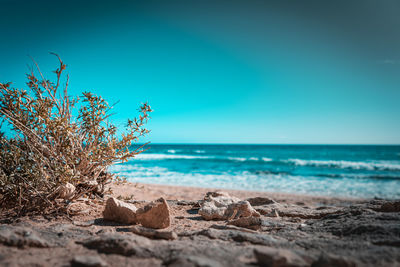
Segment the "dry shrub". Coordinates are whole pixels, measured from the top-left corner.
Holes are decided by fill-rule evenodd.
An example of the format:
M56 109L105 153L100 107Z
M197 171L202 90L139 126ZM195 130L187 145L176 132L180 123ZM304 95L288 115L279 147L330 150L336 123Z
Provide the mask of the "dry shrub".
M2 126L5 121L11 131L11 135L0 133L0 207L3 212L12 212L18 215L29 213L47 213L64 210L67 204L85 194L102 196L106 185L116 178L106 170L112 164L126 161L143 151L143 145L132 151L130 147L141 136L149 132L144 126L148 119L152 108L147 104L143 104L140 108L140 117L128 121L126 131L121 134L117 132L117 127L109 122L110 112L112 108L104 99L89 92L85 92L81 97L70 97L67 92L69 79L67 75L65 86L60 86L66 66L56 54L59 61L59 68L54 71L56 78L54 82L44 78L38 66L35 61L36 70L27 74L27 81L28 90L13 88L10 83L0 83L0 115ZM60 190L69 183L77 188L67 197L60 198Z

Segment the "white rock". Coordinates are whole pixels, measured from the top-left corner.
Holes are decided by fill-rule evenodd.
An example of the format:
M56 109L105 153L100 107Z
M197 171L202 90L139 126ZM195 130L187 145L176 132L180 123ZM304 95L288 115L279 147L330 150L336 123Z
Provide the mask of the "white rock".
M123 223L129 224L133 224L137 223L136 213L137 209L133 204L126 203L117 199L113 197L111 197L106 201L106 206L103 212L103 216L105 220L108 220Z
M207 192L204 198L203 203L212 201L213 202L214 202L217 207L221 207L226 206L230 204L235 203L240 201L240 199L235 197L230 196L227 192L219 191L215 192Z
M208 192L200 205L199 213L204 219L209 220L221 220L236 219L241 217L245 217L254 216L259 217L260 215L257 211L253 209L248 201L242 201L235 197L231 197L228 193L224 192Z
M248 201L238 201L240 202L233 203L229 205L228 206L225 212L224 216L228 219L236 219L244 217L252 217L250 216L260 217L260 214L252 207Z
M164 198L159 198L161 199L156 200L137 210L137 221L145 227L157 229L161 229L166 228L170 226L170 210L168 204Z
M60 198L66 200L70 199L74 196L75 190L75 186L70 183L66 183L66 184L59 187L58 188L57 190L58 194L58 198Z

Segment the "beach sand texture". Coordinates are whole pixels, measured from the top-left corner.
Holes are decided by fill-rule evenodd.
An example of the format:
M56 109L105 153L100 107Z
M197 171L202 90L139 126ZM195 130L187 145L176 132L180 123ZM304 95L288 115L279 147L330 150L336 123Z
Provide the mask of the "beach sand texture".
M132 204L139 208L161 197L166 199L169 206L171 224L167 229L157 230L144 228L139 225L128 225L102 220L105 200L94 202L83 199L77 203L76 215L71 214L70 218L34 217L26 217L13 221L3 217L0 227L0 266L6 266L398 266L400 262L400 223L399 202L392 201L332 198L288 194L226 190L228 194L243 200L248 199L261 216L255 220L260 223L254 227L246 227L236 226L225 220L218 221L214 220L208 221L199 215L199 200L203 199L205 194L216 189L126 183L112 186L113 196ZM270 198L275 202L267 202Z

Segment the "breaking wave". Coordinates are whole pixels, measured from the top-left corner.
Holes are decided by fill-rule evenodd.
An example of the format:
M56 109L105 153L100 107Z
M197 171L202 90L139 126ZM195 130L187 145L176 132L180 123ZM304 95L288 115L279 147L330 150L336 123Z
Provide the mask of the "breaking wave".
M227 157L209 156L195 155L191 155L175 154L177 150L168 150L168 154L157 154L143 153L135 156L134 160L160 160L181 159L187 159L191 160L200 159L209 159L220 160L237 161L241 162L246 161L259 161L268 162L273 161L272 159L264 157L260 158L256 157L248 157L250 158L242 157ZM201 153L203 152L199 152L197 153Z
M325 160L327 161L321 160L312 160L294 159L290 159L285 161L299 166L304 166L327 167L334 168L349 169L353 169L376 170L386 170L395 171L400 170L400 163L384 162L385 161L377 162L365 162L345 161Z
M136 154L135 159L140 160L156 160L175 159L207 159L212 158L214 157L202 156L183 155L167 154L149 154L143 153L138 155L137 156Z

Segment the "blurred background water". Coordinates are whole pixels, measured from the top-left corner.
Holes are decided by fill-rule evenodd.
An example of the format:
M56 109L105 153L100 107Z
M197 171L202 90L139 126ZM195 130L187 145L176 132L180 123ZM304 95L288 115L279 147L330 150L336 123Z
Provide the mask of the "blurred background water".
M294 193L329 196L373 198L400 198L400 146L348 145L240 145L158 144L150 144L148 150L128 162L112 166L111 171L128 179L128 181L135 182L220 188Z

